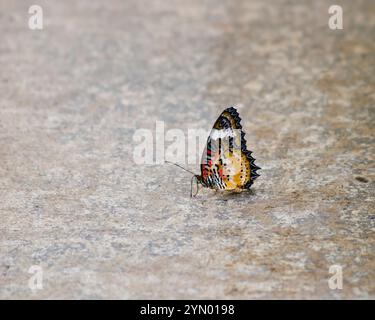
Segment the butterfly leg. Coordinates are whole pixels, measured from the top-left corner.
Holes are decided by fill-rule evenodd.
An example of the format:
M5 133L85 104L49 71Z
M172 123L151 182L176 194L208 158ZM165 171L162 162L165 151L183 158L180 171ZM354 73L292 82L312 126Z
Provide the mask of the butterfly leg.
M199 191L199 183L197 178L195 177L197 176L193 176L191 180L191 189L190 196L191 198L197 196L197 195ZM193 195L193 184L194 178L196 182L196 186L197 190L194 196Z

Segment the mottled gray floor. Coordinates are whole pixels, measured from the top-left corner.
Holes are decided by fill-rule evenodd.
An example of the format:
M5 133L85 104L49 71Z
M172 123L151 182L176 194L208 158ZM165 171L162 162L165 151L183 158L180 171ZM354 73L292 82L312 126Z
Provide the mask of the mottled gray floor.
M375 1L232 1L145 1L36 1L44 8L44 30L30 31L27 24L30 1L1 0L0 7L0 298L307 298L375 298L374 130L375 78ZM190 174L169 165L136 165L133 160L133 134L140 128L155 129L155 121L164 121L167 129L210 128L221 110L228 105L238 105L249 145L263 170L251 193L231 194L203 190L196 199L190 199ZM328 8L333 3L342 4L344 11L344 30L328 29ZM331 290L328 285L330 265L340 265L343 271L343 290ZM43 269L43 289L31 291L28 269L35 264ZM188 167L198 173L198 165Z

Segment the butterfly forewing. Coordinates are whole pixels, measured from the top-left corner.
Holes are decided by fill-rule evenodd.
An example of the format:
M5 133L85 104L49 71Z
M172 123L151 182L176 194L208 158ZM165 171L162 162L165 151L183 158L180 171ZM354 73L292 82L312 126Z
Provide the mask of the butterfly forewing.
M210 188L230 190L239 189L248 189L251 185L258 175L255 170L260 169L254 163L255 159L251 156L251 152L246 149L246 143L240 122L241 120L236 109L232 107L224 110L215 123L207 140L206 146L202 155L201 166L201 180L203 185Z

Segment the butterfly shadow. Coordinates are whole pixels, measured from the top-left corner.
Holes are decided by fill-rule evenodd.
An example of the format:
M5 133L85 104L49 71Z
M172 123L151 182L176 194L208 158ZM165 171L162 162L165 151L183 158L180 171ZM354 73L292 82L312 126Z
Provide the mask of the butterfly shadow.
M192 199L207 200L223 201L225 202L229 200L248 200L251 198L256 196L256 191L252 189L248 190L237 191L225 190L216 190L218 191L209 190L205 189L204 192L202 189L201 191L197 196L192 198Z

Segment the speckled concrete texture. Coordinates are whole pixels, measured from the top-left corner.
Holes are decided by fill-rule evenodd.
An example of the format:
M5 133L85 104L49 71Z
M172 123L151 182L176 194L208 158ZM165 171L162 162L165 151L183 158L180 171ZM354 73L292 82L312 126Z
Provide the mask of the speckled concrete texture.
M21 1L1 0L0 5L0 298L44 299L133 298L234 298L243 299L272 298L375 299L374 125L375 83L375 1L259 1L251 0L132 1ZM196 199L190 199L190 174L169 165L136 165L133 160L134 134L140 128L155 130L155 121L164 121L166 129L209 129L220 112L228 105L236 105L241 115L248 143L262 171L251 192L236 194L202 190ZM28 7L35 2L42 6L44 13L44 30L34 31L28 29ZM333 4L343 5L344 30L328 29L328 7ZM343 289L333 291L328 285L331 265L340 265L343 271ZM35 264L43 269L43 290L31 290L28 285L31 275L28 271ZM188 167L198 173L198 165Z

